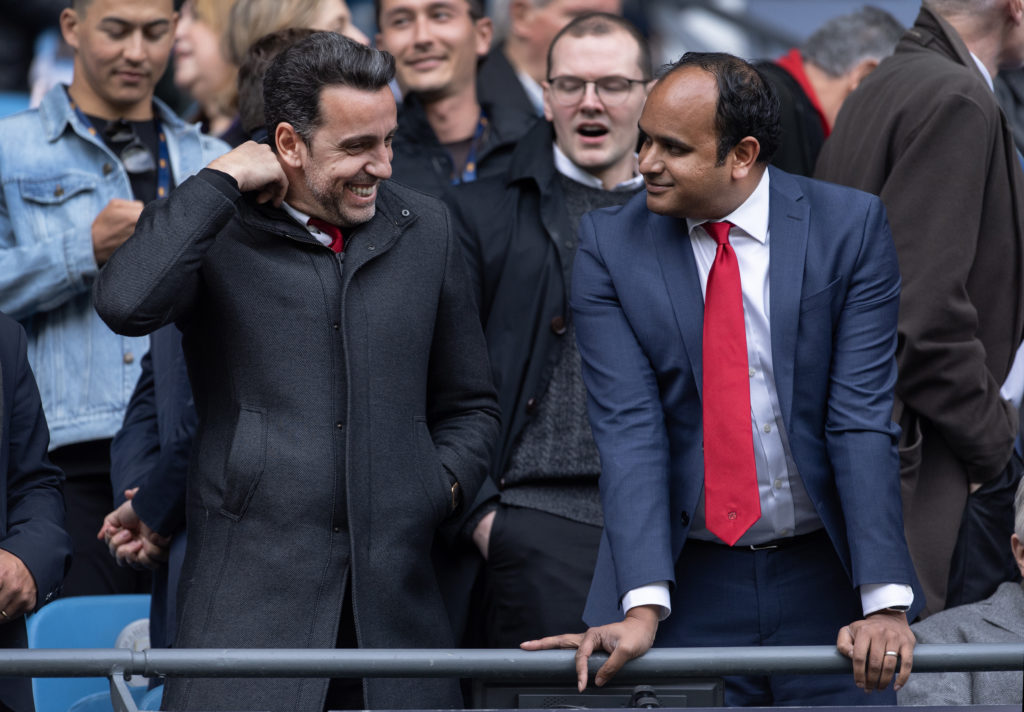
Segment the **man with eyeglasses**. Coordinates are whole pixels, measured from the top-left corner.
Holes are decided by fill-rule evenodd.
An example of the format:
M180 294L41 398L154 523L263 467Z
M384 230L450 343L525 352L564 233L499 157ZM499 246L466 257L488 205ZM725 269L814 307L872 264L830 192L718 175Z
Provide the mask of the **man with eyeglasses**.
M490 49L492 33L491 20L485 16L482 0L374 0L379 29L376 44L396 57L396 78L403 95L399 118L400 130L393 141L393 179L439 197L453 185L504 172L515 144L537 118L531 113L516 108L498 107L478 100L476 87L477 63Z
M597 483L601 465L586 416L586 397L568 302L578 223L585 211L627 203L643 186L636 159L637 125L652 74L647 45L635 28L619 16L593 12L568 23L551 44L544 93L545 117L519 142L506 174L460 187L451 195L456 228L466 252L490 351L492 370L504 416L501 442L492 462L492 480L464 526L485 558L484 645L514 647L524 640L582 626L582 615L600 539L602 516Z
M148 585L148 576L117 566L95 534L113 502L110 480L110 440L120 427L150 340L117 336L94 314L91 286L101 267L132 231L144 204L161 196L226 149L220 142L201 136L197 127L185 124L153 96L154 86L164 72L172 46L177 17L171 0L75 0L59 17L63 36L74 52L74 77L70 86L57 86L45 96L40 108L0 120L0 308L24 324L29 338L28 352L51 431L51 459L66 472L67 525L75 544L75 560L65 584L65 595L126 592Z

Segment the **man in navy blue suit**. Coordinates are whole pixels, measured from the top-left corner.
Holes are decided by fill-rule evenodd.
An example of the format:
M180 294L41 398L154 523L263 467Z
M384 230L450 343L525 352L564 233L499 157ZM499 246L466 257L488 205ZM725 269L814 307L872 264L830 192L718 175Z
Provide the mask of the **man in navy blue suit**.
M853 662L853 675L736 677L725 680L727 705L886 704L909 675L915 641L906 620L921 603L903 534L896 443L899 430L891 421L900 276L882 204L872 195L792 176L767 165L779 139L778 99L752 66L730 55L689 53L672 66L651 91L639 123L644 136L639 163L648 190L621 208L598 211L583 217L571 297L589 400L589 416L602 461L601 492L606 526L584 617L589 631L523 643L524 648L576 647L580 689L587 683L587 658L597 648L612 653L594 680L601 686L628 660L658 646L799 645L835 643Z
M58 593L71 561L72 551L71 540L65 528L65 507L62 489L64 477L61 471L50 463L47 454L49 435L36 382L27 360L27 339L24 329L10 317L0 313L0 476L0 648L27 648L27 639L24 615L53 599ZM33 711L30 678L0 678L0 710Z

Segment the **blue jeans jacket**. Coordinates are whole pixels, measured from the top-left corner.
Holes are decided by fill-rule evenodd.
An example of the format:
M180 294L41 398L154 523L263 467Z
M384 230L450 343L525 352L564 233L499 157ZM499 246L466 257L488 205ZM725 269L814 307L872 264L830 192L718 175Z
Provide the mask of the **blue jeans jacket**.
M132 199L129 177L118 159L98 137L91 137L72 110L64 86L57 86L46 95L39 108L0 119L0 309L22 322L29 336L29 361L35 373L51 435L51 448L113 436L121 426L127 404L140 375L140 362L149 345L148 337L124 337L114 334L94 312L91 288L98 271L91 240L91 223L112 198ZM184 123L167 106L155 101L167 141L175 185L227 150L226 144L201 134L196 126Z

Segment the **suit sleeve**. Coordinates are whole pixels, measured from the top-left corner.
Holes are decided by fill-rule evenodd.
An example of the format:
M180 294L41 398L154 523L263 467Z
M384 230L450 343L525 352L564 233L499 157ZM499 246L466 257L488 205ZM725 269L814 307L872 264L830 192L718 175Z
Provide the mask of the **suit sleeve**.
M168 198L154 201L145 208L132 235L114 254L101 271L94 288L94 302L97 312L115 333L132 336L145 335L164 325L184 319L194 307L200 292L200 271L205 254L212 245L216 236L236 212L235 203L241 196L234 179L221 172L206 168L179 185Z
M111 480L115 507L124 501L124 490L143 485L151 469L155 469L159 451L159 438L157 426L156 400L152 364L151 351L146 353L141 362L141 374L128 404L122 426L113 439L111 446Z
M442 463L452 477L459 481L465 505L474 502L481 485L488 475L494 448L498 442L500 419L496 396L492 382L486 345L479 320L467 316L475 313L475 305L466 276L464 259L452 233L447 211L444 209L445 249L445 271L431 349L428 378L428 424Z
M860 244L849 279L845 299L834 328L825 431L826 445L846 523L855 585L882 583L913 584L912 568L903 532L897 444L898 430L892 422L893 391L897 373L895 358L900 279L897 260L881 202L871 197L859 240Z
M34 578L38 590L37 607L49 600L57 593L71 562L72 542L65 528L65 506L63 496L63 473L49 462L47 455L49 435L35 380L27 361L27 342L24 330L17 325L17 349L4 349L4 353L13 353L15 358L2 364L4 371L4 390L11 403L3 406L9 421L3 425L9 440L9 464L6 474L7 532L0 541L0 547L18 557L26 566Z
M584 215L580 227L580 244L574 264L571 299L584 380L587 389L589 419L601 460L600 486L606 534L614 561L618 599L628 591L663 580L675 584L669 509L669 445L655 372L641 346L620 301L619 290L630 286L615 284L605 259L592 215Z
M952 93L940 107L931 112L904 147L882 191L900 261L904 287L899 322L900 343L898 397L914 411L929 420L965 467L971 480L983 482L998 474L1008 461L1017 431L1017 416L1012 406L1000 397L1000 384L987 367L985 349L978 337L979 315L969 298L968 284L979 250L990 250L981 233L983 198L993 125L981 107L966 97ZM976 155L977 160L959 162L953 171L935 158L947 146L957 146L958 155ZM927 195L928 205L920 205L922 196ZM908 185L920 186L906 191Z

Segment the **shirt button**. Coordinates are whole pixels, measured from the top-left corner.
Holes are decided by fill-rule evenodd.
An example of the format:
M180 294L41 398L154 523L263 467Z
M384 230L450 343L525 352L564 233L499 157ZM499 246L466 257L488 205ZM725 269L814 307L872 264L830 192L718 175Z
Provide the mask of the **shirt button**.
M113 172L114 169L112 163L106 162L102 167L102 171L104 175L108 175Z
M748 374L750 377L754 377L756 374L756 370L753 368L749 368Z
M134 356L130 351L124 354L123 359L125 364L132 364L134 361Z
M772 429L771 425L766 423L763 427L763 431L766 433L770 433Z
M782 528L778 533L782 536L787 536L791 534L791 531L787 528Z
M773 484L776 489L781 489L782 487L782 480L780 479L776 479Z

